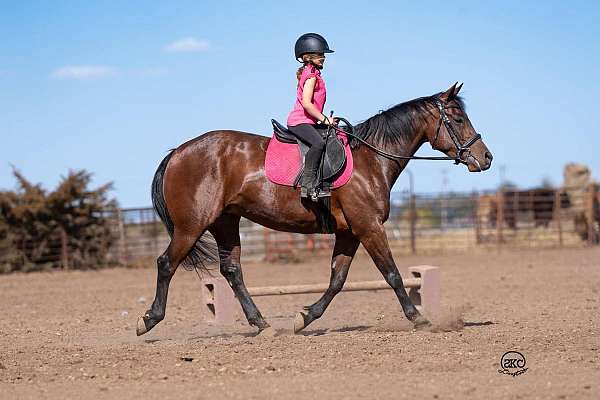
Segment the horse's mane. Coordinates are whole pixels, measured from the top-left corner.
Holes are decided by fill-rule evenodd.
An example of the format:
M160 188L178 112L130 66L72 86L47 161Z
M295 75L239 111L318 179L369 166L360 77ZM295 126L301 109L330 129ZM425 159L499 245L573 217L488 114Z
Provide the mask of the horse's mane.
M364 140L372 139L369 142L376 146L385 146L388 144L405 144L406 141L411 139L410 136L415 130L431 113L432 109L437 109L435 100L441 93L432 96L422 97L398 104L386 110L382 110L377 114L358 124L354 128L354 134ZM459 95L454 100L458 102L462 109L465 110L465 105L463 100ZM356 149L361 143L357 140L351 140L351 147Z

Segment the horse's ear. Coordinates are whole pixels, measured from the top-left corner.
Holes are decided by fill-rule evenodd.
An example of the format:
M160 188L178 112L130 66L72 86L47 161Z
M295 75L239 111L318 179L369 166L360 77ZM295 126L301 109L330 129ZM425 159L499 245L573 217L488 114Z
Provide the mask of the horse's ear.
M457 86L454 93L454 96L457 96L461 89L463 85L463 83L459 83L461 84Z
M446 102L451 100L455 97L458 92L456 89L458 82L454 83L449 89L442 93L440 96L441 99Z

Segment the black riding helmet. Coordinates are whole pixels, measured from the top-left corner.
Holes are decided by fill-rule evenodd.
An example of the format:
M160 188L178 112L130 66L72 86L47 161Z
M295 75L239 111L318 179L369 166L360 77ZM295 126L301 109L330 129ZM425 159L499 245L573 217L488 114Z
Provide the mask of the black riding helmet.
M334 51L330 49L326 40L320 35L316 33L306 33L298 38L295 44L295 54L296 60L302 62L301 59L302 55L308 53L333 53Z

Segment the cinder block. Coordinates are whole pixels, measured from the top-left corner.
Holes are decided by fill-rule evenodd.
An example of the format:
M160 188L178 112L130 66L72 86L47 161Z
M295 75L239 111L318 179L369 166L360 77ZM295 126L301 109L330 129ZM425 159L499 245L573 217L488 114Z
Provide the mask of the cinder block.
M207 321L217 324L230 325L235 323L239 304L231 288L225 278L221 277L204 277L202 281L202 301L205 307L204 315Z
M421 279L421 287L418 289L410 288L408 293L411 299L420 311L427 316L434 316L438 314L440 310L440 304L441 300L440 293L441 286L440 277L440 271L439 267L424 265L417 266L412 266L408 268L409 273L411 277Z

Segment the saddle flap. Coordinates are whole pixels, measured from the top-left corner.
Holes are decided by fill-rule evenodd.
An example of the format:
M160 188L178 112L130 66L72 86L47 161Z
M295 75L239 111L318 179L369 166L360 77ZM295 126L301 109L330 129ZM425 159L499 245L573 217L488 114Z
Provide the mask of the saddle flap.
M322 163L324 164L322 169L323 173L322 179L327 180L333 178L343 167L346 161L346 155L344 146L341 140L336 135L328 139Z
M346 153L344 145L340 139L336 136L332 136L327 139L327 143L324 152L319 168L319 176L320 180L325 181L329 180L335 176L344 167L346 160ZM301 163L302 163L302 167L296 179L297 183L299 181L304 169L304 158L309 149L309 146L299 140L297 142L299 146Z

